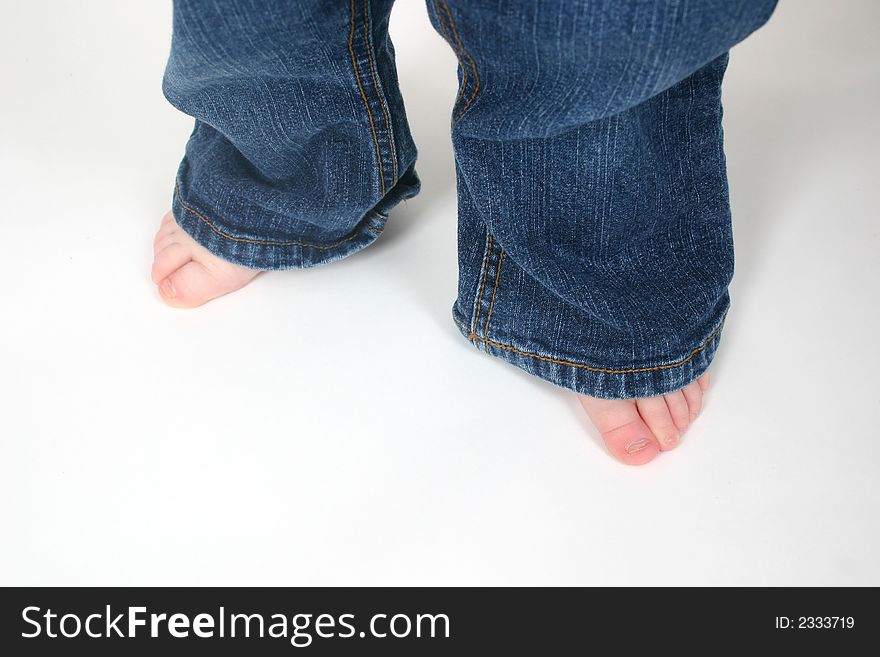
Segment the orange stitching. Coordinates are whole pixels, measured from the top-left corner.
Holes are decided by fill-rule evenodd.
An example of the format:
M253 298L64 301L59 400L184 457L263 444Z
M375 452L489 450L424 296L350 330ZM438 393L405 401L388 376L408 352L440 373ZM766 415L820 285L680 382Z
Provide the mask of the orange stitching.
M373 116L359 75L353 44L355 29L355 7L354 0L350 0L350 29L348 45L355 76L360 92L362 100L367 111L376 152L381 184L381 192L384 197L385 194L385 182L380 149Z
M367 225L366 227L372 231L380 235L383 231L383 229L378 229L371 225Z
M454 124L468 109L474 101L481 85L475 61L464 48L458 33L455 22L449 9L448 5L445 0L441 0L447 14L455 38L462 53L469 61L473 70L475 81L475 85L470 98L464 108L458 113L457 117L453 117Z
M504 250L502 247L500 250L499 260L496 269L495 283L491 299L487 318L484 330L484 334L488 339L489 328L492 315L494 308L495 299L500 279L501 268L504 256Z
M483 268L483 277L480 291L477 302L476 313L473 325L475 330L479 322L482 301L485 288L492 245L492 235L490 231L488 235L486 253ZM471 330L471 336L477 335Z
M397 165L393 137L388 109L382 96L379 91L379 87L376 73L374 60L372 54L372 40L369 33L368 0L363 0L364 14L364 32L367 43L367 51L374 88L382 106L389 140L392 163L392 184L396 182L397 176Z
M330 245L320 245L296 241L284 242L278 242L252 239L233 236L226 233L220 229L212 222L203 215L188 205L184 202L180 193L179 184L175 188L175 194L182 207L187 211L193 214L201 220L213 231L222 237L234 241L269 246L276 246L283 247L296 246L307 247L325 250L335 248L354 238L360 233L363 228L354 232L348 237Z
M727 314L726 312L720 323L709 337L698 347L691 351L689 355L683 359L671 364L640 368L622 369L615 369L599 368L580 363L547 357L521 350L515 347L479 337L472 332L468 335L468 340L478 340L503 350L511 351L518 354L561 365L575 367L595 372L610 374L622 374L647 372L673 368L681 366L689 361L697 354L706 348L710 342L714 339L723 326Z
M445 39L453 50L459 64L463 71L463 79L454 103L453 108L457 106L463 95L469 80L469 73L465 64L462 60L460 54L447 30L446 25L437 2L437 0L433 0L435 11Z

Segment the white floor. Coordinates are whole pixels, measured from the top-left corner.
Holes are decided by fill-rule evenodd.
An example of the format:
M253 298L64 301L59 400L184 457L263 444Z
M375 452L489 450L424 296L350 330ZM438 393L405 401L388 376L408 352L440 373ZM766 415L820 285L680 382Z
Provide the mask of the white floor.
M880 62L875 36L880 4L871 0L782 2L771 23L734 51L726 89L726 125L738 253L734 300L705 413L680 450L641 469L618 465L607 456L570 395L478 352L460 338L449 316L456 284L453 167L446 125L455 89L454 56L429 26L422 2L399 0L392 23L412 127L420 147L424 193L396 213L377 245L341 263L315 270L267 275L242 292L189 313L162 306L148 278L152 235L171 198L172 180L191 122L164 103L159 86L170 35L170 2L55 1L48 13L42 3L8 3L0 27L0 59L4 78L0 112L0 192L2 317L0 324L0 583L105 585L566 584L880 584L880 490L878 256Z

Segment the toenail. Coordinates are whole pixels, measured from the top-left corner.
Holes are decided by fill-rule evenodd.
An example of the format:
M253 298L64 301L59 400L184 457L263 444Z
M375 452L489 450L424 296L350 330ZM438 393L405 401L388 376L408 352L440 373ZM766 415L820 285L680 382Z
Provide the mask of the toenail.
M166 278L160 285L160 290L161 294L167 298L172 299L175 297L175 293L174 288L170 280Z
M664 441L666 445L671 445L669 446L676 444L677 440L677 436L671 435L666 437L665 437Z
M632 454L642 450L649 446L651 443L650 439L643 438L634 441L628 444L624 447L624 451L628 454Z

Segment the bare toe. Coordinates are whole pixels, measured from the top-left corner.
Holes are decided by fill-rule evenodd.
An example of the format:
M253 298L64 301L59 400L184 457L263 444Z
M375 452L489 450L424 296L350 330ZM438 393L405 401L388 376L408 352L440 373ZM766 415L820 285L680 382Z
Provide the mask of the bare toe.
M680 434L683 434L687 429L690 423L690 416L688 404L686 398L681 390L677 390L670 393L665 394L664 397L670 415Z
M663 395L633 399L611 400L600 399L578 394L581 404L602 436L610 452L619 460L627 464L638 465L651 461L659 452L672 450L680 444L682 436L699 414L703 404L703 395L709 384L708 372L683 388Z
M710 376L709 372L706 372L698 378L697 381L701 388L703 392L709 389L710 381Z
M693 381L681 390L687 402L690 421L693 422L698 416L702 408L702 401L703 391L698 381Z
M164 217L154 240L154 260L150 277L158 288L161 298L169 305L182 308L192 308L239 289L255 278L260 272L223 260L200 245L178 226L171 212Z
M673 420L664 396L637 398L636 403L639 414L651 430L662 450L669 450L677 446L680 438L680 432Z
M201 305L211 299L215 282L209 273L201 263L191 260L173 271L170 275L159 283L159 290L166 303L175 307L188 308Z
M605 400L578 394L580 402L601 435L609 451L618 460L629 465L642 465L656 457L660 448L650 429L641 418L634 400Z
M192 259L192 250L185 244L175 242L168 245L160 251L155 254L151 274L151 278L154 283L158 285L167 277Z

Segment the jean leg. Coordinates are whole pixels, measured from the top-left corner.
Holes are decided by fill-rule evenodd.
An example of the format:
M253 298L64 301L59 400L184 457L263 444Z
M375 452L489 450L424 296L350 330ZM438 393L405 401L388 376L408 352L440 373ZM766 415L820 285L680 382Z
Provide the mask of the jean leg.
M416 151L407 125L387 29L392 0L303 1L264 0L175 0L171 52L163 82L163 92L174 106L195 118L195 126L177 175L172 208L179 225L216 256L255 269L282 269L315 266L341 258L371 243L382 231L391 206L417 192L419 184L414 169Z
M705 0L617 2L612 0L530 0L484 3L461 0L428 0L432 21L458 55L461 87L452 117L459 195L459 292L452 312L461 332L479 348L555 384L595 397L628 398L657 395L681 388L704 372L716 351L730 302L727 288L733 273L733 244L722 136L720 87L730 48L765 22L775 6L775 0Z

